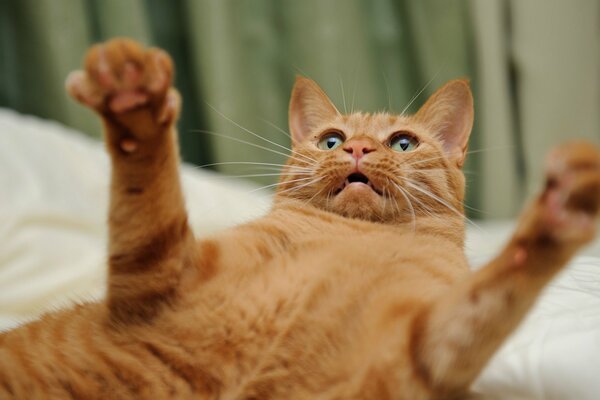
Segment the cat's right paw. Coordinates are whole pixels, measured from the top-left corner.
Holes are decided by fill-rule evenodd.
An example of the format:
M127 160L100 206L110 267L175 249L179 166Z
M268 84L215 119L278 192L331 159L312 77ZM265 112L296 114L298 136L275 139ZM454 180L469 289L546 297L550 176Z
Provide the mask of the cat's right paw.
M157 124L164 124L172 122L179 112L179 96L171 86L173 75L173 66L170 58L163 50L151 48L146 49L134 41L128 39L118 38L92 47L85 56L84 71L73 71L66 80L66 90L81 103L97 111L102 115L118 119L122 115L141 108L149 108Z
M562 242L569 242L575 244L585 243L593 239L596 233L596 225L600 210L600 149L591 143L580 141L566 143L555 148L549 153L546 163L546 187L542 195L541 200L545 208L544 223L552 237Z

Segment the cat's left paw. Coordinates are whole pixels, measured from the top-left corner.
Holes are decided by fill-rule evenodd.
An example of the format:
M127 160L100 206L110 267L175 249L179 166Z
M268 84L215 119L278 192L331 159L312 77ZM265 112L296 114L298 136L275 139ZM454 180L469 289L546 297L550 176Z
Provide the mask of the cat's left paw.
M581 141L566 143L555 148L548 155L546 165L546 187L541 199L545 206L545 221L553 237L563 242L584 243L590 241L596 235L596 224L600 211L600 150L593 144Z

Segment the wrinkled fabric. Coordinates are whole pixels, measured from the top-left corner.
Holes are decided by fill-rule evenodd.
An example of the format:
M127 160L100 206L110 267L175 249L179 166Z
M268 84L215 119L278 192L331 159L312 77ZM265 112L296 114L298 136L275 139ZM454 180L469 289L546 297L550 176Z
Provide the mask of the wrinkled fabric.
M108 189L110 168L107 155L101 142L86 137L79 133L55 123L19 115L6 109L0 109L0 328L12 326L46 310L86 299L98 298L104 293L106 266ZM202 236L254 218L269 211L270 195L245 182L223 179L213 173L183 166L182 178L191 225L197 235Z

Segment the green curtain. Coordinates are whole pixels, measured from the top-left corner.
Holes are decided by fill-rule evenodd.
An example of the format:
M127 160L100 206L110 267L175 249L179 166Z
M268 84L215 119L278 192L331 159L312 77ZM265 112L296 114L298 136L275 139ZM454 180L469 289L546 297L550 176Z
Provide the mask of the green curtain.
M429 94L447 80L458 77L470 77L476 96L476 125L470 145L472 152L465 168L468 182L467 204L477 210L471 215L483 217L512 217L539 181L544 152L553 144L577 135L597 140L600 130L600 0L319 0L0 0L0 106L60 121L92 136L99 136L100 127L92 113L72 101L64 94L63 83L68 72L78 67L88 45L116 36L129 36L144 43L166 49L176 61L176 85L185 100L179 127L183 159L196 164L238 162L283 162L285 150L251 135L251 131L278 145L288 147L287 126L287 103L294 78L298 73L316 80L328 93L340 110L391 111L416 110ZM222 164L215 168L233 175L260 173L258 169L238 164ZM254 178L266 184L275 179ZM411 103L414 95L422 90L422 94ZM276 153L260 148L271 147Z

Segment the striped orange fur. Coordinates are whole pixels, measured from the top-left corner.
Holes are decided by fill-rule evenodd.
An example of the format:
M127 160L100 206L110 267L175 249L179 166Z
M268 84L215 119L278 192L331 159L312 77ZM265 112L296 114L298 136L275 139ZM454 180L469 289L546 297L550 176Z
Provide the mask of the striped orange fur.
M174 124L180 107L178 94L171 86L173 71L169 57L158 49L145 49L130 40L118 39L90 48L84 69L69 76L66 89L79 101L98 112L104 123L106 144L113 163L109 221L108 292L105 300L47 314L37 320L0 335L0 398L39 399L434 399L462 398L487 361L524 316L545 284L561 269L578 248L593 238L600 197L600 153L594 146L578 143L567 144L549 155L547 186L523 213L519 227L503 251L483 269L471 274L464 253L463 197L465 182L461 171L473 119L472 97L467 81L451 81L437 91L415 116L339 112L312 80L297 78L289 109L294 151L283 171L273 207L268 216L197 241L189 228L178 173L178 151Z

